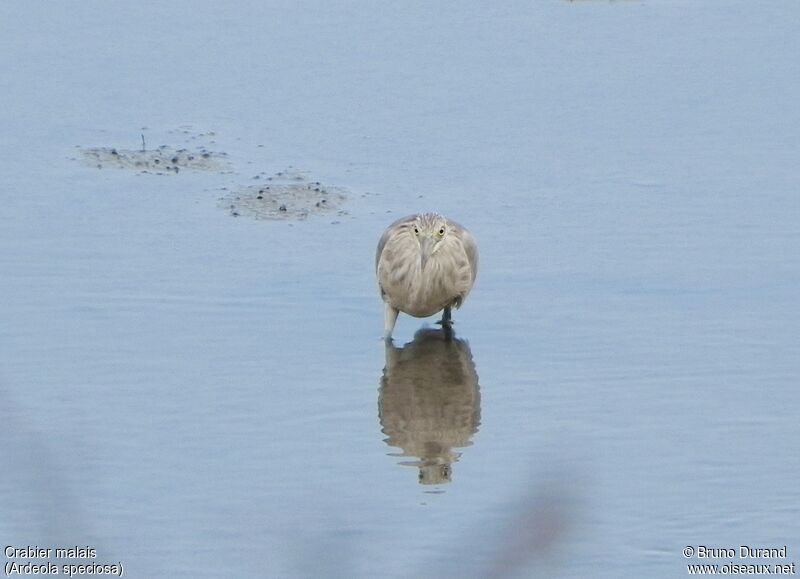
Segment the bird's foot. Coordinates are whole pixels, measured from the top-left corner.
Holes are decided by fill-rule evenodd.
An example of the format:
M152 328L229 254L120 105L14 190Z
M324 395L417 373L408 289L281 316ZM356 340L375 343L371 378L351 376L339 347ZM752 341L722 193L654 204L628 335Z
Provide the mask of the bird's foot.
M453 336L453 325L454 323L451 318L449 309L446 309L443 314L442 319L436 322L436 324L441 325L442 329L443 335L446 341L452 340Z

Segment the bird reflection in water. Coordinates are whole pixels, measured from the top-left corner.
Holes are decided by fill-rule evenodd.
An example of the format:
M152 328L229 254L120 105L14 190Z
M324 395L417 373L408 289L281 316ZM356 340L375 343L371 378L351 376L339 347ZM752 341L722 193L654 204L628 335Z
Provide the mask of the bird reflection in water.
M423 328L416 333L413 341L400 348L393 346L391 342L386 343L386 362L379 392L379 417L386 443L403 451L391 456L414 457L419 460L399 462L403 466L418 466L420 484L431 485L451 482L451 464L457 461L462 453L452 450L472 445L471 438L477 431L480 423L480 398L477 374L470 349L466 341L454 337L451 328L437 329Z

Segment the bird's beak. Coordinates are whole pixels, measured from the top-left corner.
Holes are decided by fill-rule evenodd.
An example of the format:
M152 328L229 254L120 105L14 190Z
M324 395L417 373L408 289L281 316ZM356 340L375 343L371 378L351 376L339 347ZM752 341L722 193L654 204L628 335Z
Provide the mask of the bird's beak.
M434 240L429 236L424 236L419 239L421 254L421 269L424 270L427 262L432 252L434 244Z

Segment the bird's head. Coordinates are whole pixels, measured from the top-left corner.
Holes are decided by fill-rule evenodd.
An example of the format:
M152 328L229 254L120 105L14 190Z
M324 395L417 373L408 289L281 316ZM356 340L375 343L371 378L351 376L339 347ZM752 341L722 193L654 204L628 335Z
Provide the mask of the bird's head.
M431 256L437 252L441 246L441 244L448 234L448 225L446 219L440 215L432 213L418 214L412 224L411 231L414 235L419 245L421 258L421 266L423 270Z

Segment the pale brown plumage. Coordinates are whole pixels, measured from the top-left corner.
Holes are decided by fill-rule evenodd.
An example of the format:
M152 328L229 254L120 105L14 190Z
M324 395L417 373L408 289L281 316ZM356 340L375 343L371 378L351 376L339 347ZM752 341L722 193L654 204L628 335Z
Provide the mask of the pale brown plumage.
M400 311L416 317L427 317L444 310L442 323L449 326L451 309L460 307L472 288L477 273L478 259L477 247L471 234L459 224L432 212L404 217L390 225L385 231L379 241L376 253L376 273L381 296L385 303L385 318L384 337L389 340Z

